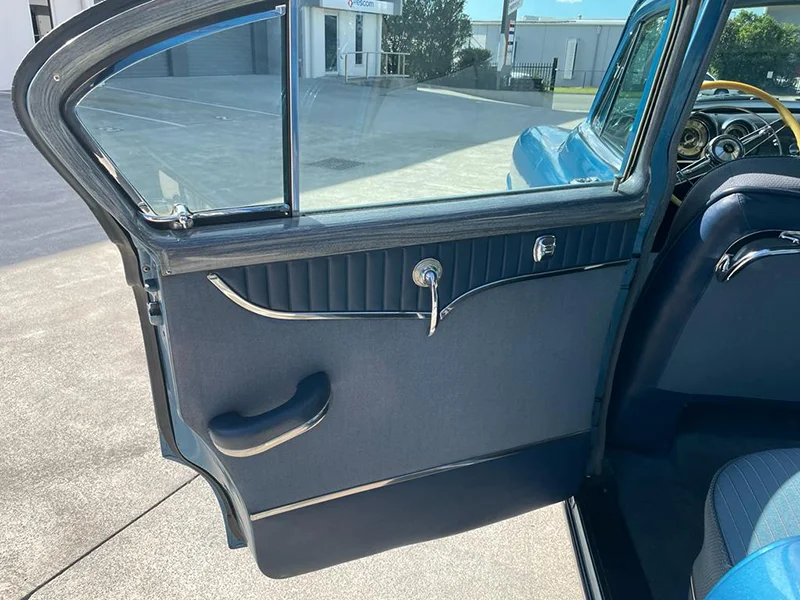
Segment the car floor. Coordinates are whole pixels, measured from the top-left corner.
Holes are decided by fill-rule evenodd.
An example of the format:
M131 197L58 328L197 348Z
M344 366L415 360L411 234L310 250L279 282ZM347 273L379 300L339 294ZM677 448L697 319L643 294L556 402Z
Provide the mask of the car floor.
M606 457L616 483L618 501L654 600L683 600L687 598L692 565L702 545L704 526L704 505L711 480L715 472L731 459L751 453L774 448L800 446L800 429L797 425L799 413L766 407L749 408L716 406L696 407L686 413L669 455L651 456L629 452L612 451Z

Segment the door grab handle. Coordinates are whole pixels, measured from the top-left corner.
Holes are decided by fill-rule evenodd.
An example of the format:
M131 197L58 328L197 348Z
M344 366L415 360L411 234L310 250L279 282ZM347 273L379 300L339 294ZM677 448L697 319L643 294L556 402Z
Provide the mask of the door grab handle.
M429 328L428 337L432 336L435 332L439 321L439 301L438 286L443 270L441 263L437 260L432 258L425 258L416 265L412 273L413 280L416 285L423 288L429 288L431 291L431 316Z
M324 372L318 372L300 381L292 398L277 408L255 416L243 416L235 412L229 412L212 418L208 427L210 438L216 449L227 456L238 457L248 457L264 452L296 437L308 431L321 422L328 410L331 390L330 380Z

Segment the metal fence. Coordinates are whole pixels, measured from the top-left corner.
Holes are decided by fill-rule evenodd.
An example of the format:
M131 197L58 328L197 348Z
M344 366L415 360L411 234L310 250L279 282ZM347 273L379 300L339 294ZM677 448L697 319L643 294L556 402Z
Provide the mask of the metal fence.
M541 91L552 92L555 87L558 68L558 59L554 58L552 62L546 63L516 63L511 66L509 74L506 77L506 84L508 88L513 91Z

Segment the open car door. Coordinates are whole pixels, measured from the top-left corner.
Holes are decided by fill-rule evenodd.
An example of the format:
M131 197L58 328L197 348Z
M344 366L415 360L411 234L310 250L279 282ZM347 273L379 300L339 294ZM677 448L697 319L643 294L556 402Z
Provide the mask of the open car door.
M84 199L121 252L139 308L164 454L199 471L214 489L225 514L231 547L249 545L265 575L288 577L394 547L460 532L564 500L576 492L586 473L615 307L632 268L641 216L648 199L669 189L666 171L669 141L648 125L655 119L673 131L681 114L666 114L667 96L654 93L677 72L678 32L686 19L681 3L642 1L629 22L598 97L615 98L626 63L635 64L638 81L629 82L622 109L596 101L591 113L629 128L626 142L614 149L588 121L580 130L581 144L603 156L618 178L510 193L503 191L512 145L496 170L494 191L469 189L471 153L447 163L449 180L435 182L436 153L452 141L444 133L436 143L420 144L418 159L408 145L460 109L457 121L481 132L487 114L505 103L479 102L410 85L362 85L340 71L353 64L378 78L404 77L403 57L350 55L325 37L345 30L350 7L330 16L318 2L301 6L243 0L182 0L106 0L47 35L21 65L13 93L18 116L35 145ZM360 13L354 17L356 48L380 34L382 20L401 10L400 2L380 2L387 14ZM445 186L444 199L431 199L433 185Z

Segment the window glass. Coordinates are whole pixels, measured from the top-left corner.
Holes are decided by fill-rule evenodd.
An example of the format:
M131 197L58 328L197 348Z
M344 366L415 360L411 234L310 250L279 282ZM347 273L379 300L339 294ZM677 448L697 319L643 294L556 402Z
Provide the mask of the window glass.
M800 90L800 7L796 2L791 4L758 6L732 12L724 29L717 47L712 56L706 80L731 80L755 86L785 101L796 101ZM716 89L703 91L698 99L702 101L728 103L738 100L745 100L747 95L741 91L720 86Z
M652 67L656 59L658 46L666 21L666 15L661 15L643 23L640 27L629 52L626 53L616 73L617 76L608 98L608 104L601 119L601 136L619 150L625 150L639 109Z
M231 20L179 36L124 59L76 105L77 118L104 155L102 159L138 197L144 209L159 215L171 214L179 203L193 212L251 206L299 205L302 212L469 197L475 195L613 180L619 166L612 155L598 156L575 128L585 121L625 28L625 17L633 0L624 0L607 19L584 19L578 14L556 18L513 12L500 20L503 1L494 6L463 0L300 0L297 28L298 96L296 120L283 115L284 54L283 13L273 12ZM636 34L609 92L602 135L624 148L656 56L665 16L646 22ZM286 124L294 122L298 128L297 197L288 199L284 184L289 157L284 155ZM578 11L570 2L558 11Z
M114 73L82 98L75 109L79 121L111 162L113 170L122 175L154 214L168 215L178 203L192 211L284 203L282 140L282 28L279 13L264 13L211 26L151 48L118 64Z
M564 166L562 145L571 143L570 132L585 119L622 34L632 0L610 7L607 18L582 19L580 4L566 3L538 16L527 7L500 18L504 3L455 0L301 0L299 14L301 73L299 84L299 206L305 212L381 204L414 202L594 181L612 181L617 167L579 158L580 149L572 146L571 165ZM632 108L641 99L645 62L654 60L654 46L647 45L650 54L638 53L624 90Z

